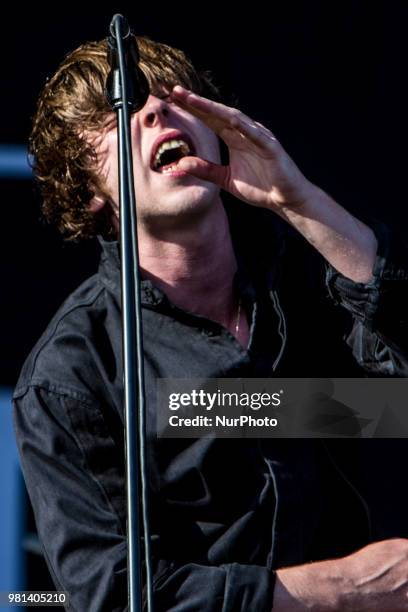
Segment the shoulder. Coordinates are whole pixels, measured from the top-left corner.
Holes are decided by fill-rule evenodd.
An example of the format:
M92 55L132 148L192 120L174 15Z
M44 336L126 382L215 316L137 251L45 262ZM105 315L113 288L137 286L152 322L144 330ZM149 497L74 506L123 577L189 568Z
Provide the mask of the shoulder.
M102 283L98 273L85 281L66 299L52 319L46 329L33 348L24 364L14 392L15 399L25 394L30 387L36 386L55 393L65 394L87 401L92 395L91 389L87 388L83 375L89 378L92 362L95 358L93 349L97 344L100 337L105 336L105 322L113 306L113 298Z

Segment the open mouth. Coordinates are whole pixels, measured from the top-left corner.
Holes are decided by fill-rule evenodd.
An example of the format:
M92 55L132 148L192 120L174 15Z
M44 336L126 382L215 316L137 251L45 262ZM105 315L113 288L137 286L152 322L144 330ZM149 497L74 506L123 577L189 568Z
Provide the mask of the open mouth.
M179 160L187 156L195 154L194 146L188 137L179 135L179 137L172 137L159 143L152 157L151 168L155 171L161 173L168 173L176 170Z

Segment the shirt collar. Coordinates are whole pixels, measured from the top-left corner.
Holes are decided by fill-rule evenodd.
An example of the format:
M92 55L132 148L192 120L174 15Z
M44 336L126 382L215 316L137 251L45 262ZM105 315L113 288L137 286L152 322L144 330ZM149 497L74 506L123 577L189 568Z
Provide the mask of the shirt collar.
M118 241L108 241L98 235L98 239L101 249L101 254L99 268L99 273L104 283L115 293L120 292L120 247ZM143 305L157 306L167 299L164 293L159 289L149 280L141 280L141 297Z

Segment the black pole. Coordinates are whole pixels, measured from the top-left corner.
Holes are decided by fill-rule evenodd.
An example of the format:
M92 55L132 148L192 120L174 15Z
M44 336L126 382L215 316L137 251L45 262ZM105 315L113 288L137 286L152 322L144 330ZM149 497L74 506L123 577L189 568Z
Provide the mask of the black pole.
M129 612L142 612L142 536L144 543L144 553L146 572L146 595L148 612L153 612L148 503L148 490L146 460L146 431L144 371L141 300L136 210L130 126L131 111L141 110L149 94L147 80L137 65L138 53L135 39L123 15L114 15L110 27L110 36L108 40L111 70L107 83L107 93L109 101L117 114L118 130L120 221L123 342L124 392L126 467L128 566L128 590ZM139 498L141 502L141 521L139 514Z

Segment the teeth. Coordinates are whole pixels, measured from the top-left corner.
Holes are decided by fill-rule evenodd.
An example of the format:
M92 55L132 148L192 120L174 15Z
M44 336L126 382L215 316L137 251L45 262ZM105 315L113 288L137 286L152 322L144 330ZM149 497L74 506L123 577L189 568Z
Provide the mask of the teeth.
M160 164L161 155L167 150L179 148L182 150L182 156L187 156L190 152L190 148L188 144L184 140L178 139L173 139L162 143L159 147L156 153L154 160L154 167L158 168Z
M176 170L177 168L177 167L175 164L174 166L170 166L163 169L162 172L163 173L168 173Z

